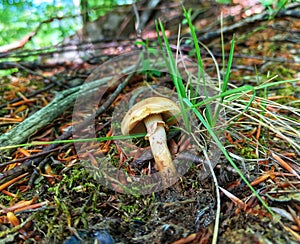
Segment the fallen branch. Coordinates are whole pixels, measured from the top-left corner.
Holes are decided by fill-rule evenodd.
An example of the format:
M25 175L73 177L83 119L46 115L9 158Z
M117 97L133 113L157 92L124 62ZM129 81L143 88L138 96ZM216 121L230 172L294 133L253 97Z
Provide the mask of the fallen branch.
M61 115L64 111L70 108L74 103L79 93L84 92L87 96L92 93L100 87L98 86L104 86L112 77L105 77L107 78L100 79L93 82L87 83L77 87L68 89L64 91L57 93L53 101L43 108L19 124L8 132L0 136L0 147L3 147L11 145L20 144L27 140L28 137L32 135L45 126L51 122L56 118Z
M36 33L34 32L32 32L30 33L24 37L17 41L13 42L13 43L1 46L0 47L0 53L4 53L14 50L24 47L24 46L27 42L31 40L31 39Z
M58 101L63 102L66 107L70 107L75 101L80 92L81 97L83 94L87 96L92 93L101 86L104 90L105 85L110 81L113 80L111 76L100 79L98 79L92 82L86 83L78 87L69 89L63 92L58 96L47 106L35 114L34 113L34 118L39 118L37 115L38 113L44 117L46 116L49 111L52 111L58 108ZM103 104L99 108L95 113L87 117L82 121L79 124L71 126L60 136L55 140L63 140L68 138L72 135L74 131L83 129L87 124L91 124L91 120L101 115L110 106L120 93L127 85L131 78L135 73L140 62L138 60L129 76L123 82L119 84L115 90ZM48 157L40 156L32 160L27 160L20 165L15 167L10 170L0 174L0 185L7 181L20 175L25 172L32 171L33 167L38 167L42 168L48 162ZM14 131L13 133L9 132L0 137L0 142L5 138L9 138L9 133L13 135L14 132L20 130L24 127L28 127L28 124L33 124L30 122L24 123L25 121L29 121L29 118L13 129ZM43 152L49 152L55 149L59 144L52 144L43 149ZM111 82L109 88L112 89L116 86L116 82ZM33 125L37 125L38 119L34 119ZM65 109L59 109L61 114ZM94 79L99 78L95 74ZM44 126L48 123L43 122ZM19 126L23 123L26 125ZM27 138L23 136L23 140ZM31 184L32 180L28 183ZM52 121L48 119L47 121ZM66 97L64 96L69 95Z
M270 20L270 16L271 17L269 13L265 11L265 12L248 17L229 26L225 26L215 31L208 32L204 33L198 33L199 38L198 39L199 41L204 42L210 41L221 36L221 33L225 34L229 34L239 29L245 29L247 26L252 25L259 22ZM289 5L284 9L286 10L280 10L273 18L289 17L298 18L300 17L299 11L292 11L292 9L298 8L300 7L300 3L296 3L294 4Z

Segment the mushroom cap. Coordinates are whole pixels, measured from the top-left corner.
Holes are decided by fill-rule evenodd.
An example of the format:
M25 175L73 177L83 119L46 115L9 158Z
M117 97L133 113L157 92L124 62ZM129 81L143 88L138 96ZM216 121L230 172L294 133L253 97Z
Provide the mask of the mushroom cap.
M161 97L151 97L143 100L137 103L129 109L121 123L121 130L123 135L127 135L129 134L147 132L146 128L143 122L144 119L150 115L155 114L161 114L162 117L166 124L171 125L177 122L176 118L169 120L168 119L173 116L178 116L181 112L181 111L177 104L171 100L167 98Z

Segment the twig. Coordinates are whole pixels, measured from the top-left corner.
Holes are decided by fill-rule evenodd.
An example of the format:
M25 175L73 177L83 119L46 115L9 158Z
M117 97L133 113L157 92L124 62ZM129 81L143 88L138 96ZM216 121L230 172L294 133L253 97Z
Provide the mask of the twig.
M35 95L37 95L50 89L56 85L55 83L52 83L42 89L39 90L29 94L25 97L30 98L37 96ZM20 101L23 99L19 97L17 98L15 98L11 100L6 103L0 104L0 109L5 107L9 104Z
M215 244L217 243L219 227L220 218L221 206L221 201L219 187L217 178L215 174L206 150L203 150L203 152L205 156L206 160L212 175L216 190L217 206L215 222L213 236L212 243Z
M37 153L33 155L17 159L4 163L2 163L1 162L0 167L4 167L11 164L23 162L24 161L33 159L37 157L45 156L47 154L51 153L55 151L60 150L60 148L56 148L52 149L48 149L47 151L43 151L39 153Z

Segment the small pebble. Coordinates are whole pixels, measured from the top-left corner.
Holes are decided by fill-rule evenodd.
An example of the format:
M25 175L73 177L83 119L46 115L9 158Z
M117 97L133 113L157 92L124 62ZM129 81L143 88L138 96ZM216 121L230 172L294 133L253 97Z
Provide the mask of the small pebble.
M89 232L85 231L78 231L78 234L82 240L81 240L74 235L70 236L67 240L65 240L64 244L96 244L94 243L101 244L113 244L115 243L113 239L109 233L107 231L103 230L93 230Z

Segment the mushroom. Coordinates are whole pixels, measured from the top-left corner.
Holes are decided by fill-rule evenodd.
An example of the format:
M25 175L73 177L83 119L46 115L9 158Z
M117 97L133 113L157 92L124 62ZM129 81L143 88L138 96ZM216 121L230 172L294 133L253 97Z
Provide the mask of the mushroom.
M176 123L177 121L174 115L178 115L181 111L177 104L171 100L163 97L151 97L143 100L137 103L133 106L130 109L126 114L121 124L121 130L123 135L127 135L137 133L147 132L146 139L149 139L151 150L158 170L169 177L172 176L176 176L177 172L172 160L171 154L167 146L166 133L165 129L167 128L167 125L171 125Z

